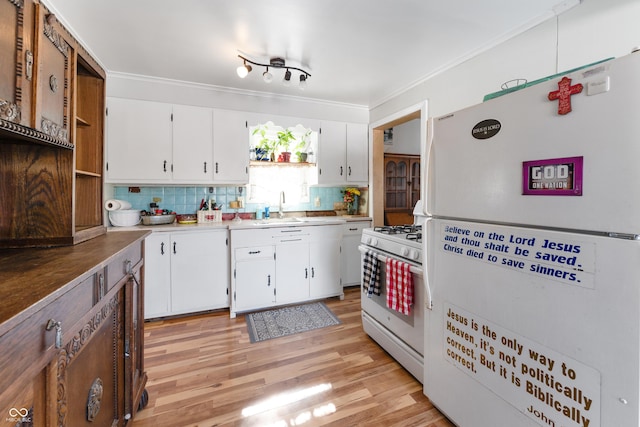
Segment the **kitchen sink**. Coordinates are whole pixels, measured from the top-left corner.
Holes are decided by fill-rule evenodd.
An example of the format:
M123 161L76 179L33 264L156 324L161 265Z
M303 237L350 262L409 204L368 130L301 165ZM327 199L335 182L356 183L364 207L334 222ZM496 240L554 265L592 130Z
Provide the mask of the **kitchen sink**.
M284 217L286 218L273 218L258 220L254 220L253 223L255 225L262 225L273 224L286 225L290 224L294 225L298 224L302 222L300 218Z

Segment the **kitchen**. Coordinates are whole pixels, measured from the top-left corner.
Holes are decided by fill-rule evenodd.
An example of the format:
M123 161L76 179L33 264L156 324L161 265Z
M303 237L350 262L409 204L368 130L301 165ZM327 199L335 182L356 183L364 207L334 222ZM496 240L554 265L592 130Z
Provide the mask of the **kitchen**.
M341 104L333 105L330 111L315 114L316 104L297 97L283 101L243 95L234 96L227 92L192 84L169 82L158 79L146 79L114 73L108 77L107 97L116 98L143 99L156 102L197 105L223 109L230 108L255 112L256 106L251 103L258 98L261 113L269 112L279 116L292 116L369 125L371 142L368 185L370 192L368 211L376 224L383 218L380 190L377 162L381 161L384 144L384 131L401 116L415 113L416 100L429 99L428 116L438 116L479 102L485 94L497 91L501 83L516 77L526 77L530 80L612 56L623 56L633 48L635 35L632 21L639 13L629 1L603 4L586 1L579 5L531 28L521 34L457 64L447 71L437 74L391 99L371 103L365 108ZM593 26L617 27L621 31L594 39ZM106 185L104 198L120 198L117 188ZM202 193L194 197L195 205L209 189L205 186L197 186ZM230 192L225 186L225 197L238 198L238 193ZM334 196L319 194L321 203ZM318 194L311 194L309 203L313 203ZM139 182L142 191L146 190L145 183ZM450 95L452 86L457 92L455 96ZM71 27L79 31L70 17ZM317 75L309 77L309 86ZM65 17L64 10L59 10L61 18ZM583 45L585 40L589 41L587 50ZM496 57L506 58L498 64ZM521 52L527 52L526 58Z

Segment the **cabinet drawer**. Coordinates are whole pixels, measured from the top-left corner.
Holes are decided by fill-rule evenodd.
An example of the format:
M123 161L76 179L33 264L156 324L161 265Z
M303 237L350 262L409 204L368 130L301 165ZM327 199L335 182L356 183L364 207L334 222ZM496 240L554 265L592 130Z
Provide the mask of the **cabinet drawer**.
M251 259L260 259L269 258L273 259L274 255L274 246L257 246L259 247L239 248L235 249L235 261L243 261Z
M32 374L42 369L48 358L47 353L53 355L55 348L56 329L46 330L47 323L51 319L60 323L62 330L62 342L64 346L78 331L77 326L81 318L92 309L94 301L94 294L95 274L92 274L55 300L26 319L7 333L0 337L0 348L7 350L0 353L0 366L7 367L11 365L11 369L5 369L0 377L0 391L8 390L12 385L19 384L21 375Z
M106 270L106 292L107 292L124 277L127 275L127 268L126 261L131 261L131 268L135 267L138 262L142 259L142 242L131 245L114 257L107 266Z
M363 229L371 227L370 222L369 221L365 222L348 222L343 225L343 235L360 235Z

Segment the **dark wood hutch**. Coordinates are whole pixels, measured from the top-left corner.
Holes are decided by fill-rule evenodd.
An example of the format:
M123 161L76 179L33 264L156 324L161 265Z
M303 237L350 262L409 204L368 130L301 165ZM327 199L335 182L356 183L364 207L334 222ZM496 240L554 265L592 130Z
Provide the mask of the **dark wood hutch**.
M102 205L105 90L105 71L38 0L0 0L0 199L0 349L0 419L6 419L11 426L125 426L145 400L146 375L143 368L143 315L144 239L146 232L106 233Z

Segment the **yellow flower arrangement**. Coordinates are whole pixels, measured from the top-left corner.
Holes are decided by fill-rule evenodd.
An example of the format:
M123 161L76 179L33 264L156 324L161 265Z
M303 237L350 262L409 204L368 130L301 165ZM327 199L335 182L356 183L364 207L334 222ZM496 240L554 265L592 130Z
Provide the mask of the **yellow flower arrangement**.
M350 187L346 188L342 191L344 196L343 197L343 201L346 203L353 203L355 200L355 196L360 196L360 192L358 188L354 188Z

